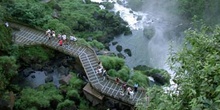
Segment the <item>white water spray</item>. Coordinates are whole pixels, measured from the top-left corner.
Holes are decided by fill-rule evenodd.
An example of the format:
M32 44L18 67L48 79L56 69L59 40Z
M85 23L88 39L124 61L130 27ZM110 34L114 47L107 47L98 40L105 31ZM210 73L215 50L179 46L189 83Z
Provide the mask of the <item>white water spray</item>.
M124 21L128 22L128 26L129 26L133 33L133 35L129 36L123 36L115 38L113 42L116 41L124 48L128 48L131 49L132 53L132 57L126 56L126 64L131 68L138 65L146 65L156 68L161 68L166 70L170 73L171 77L171 79L174 77L174 72L170 70L167 64L166 65L166 61L169 55L169 50L168 50L170 45L169 41L164 37L165 29L166 29L170 28L172 23L167 20L167 22L163 17L163 16L156 17L152 14L134 11L130 8L123 6L128 2L125 0L120 0L124 5L117 4L117 0L90 0L93 2L99 2L97 3L104 2L109 2L114 3L114 8L111 10L115 12L120 12L120 16ZM153 25L156 31L155 35L150 41L146 39L143 35L143 30L145 26L150 26L148 25ZM165 90L171 90L176 88L176 84L171 80L170 80L171 87L164 87ZM117 53L115 46L110 46L110 50L115 52ZM140 20L138 20L138 16L139 17L143 18Z

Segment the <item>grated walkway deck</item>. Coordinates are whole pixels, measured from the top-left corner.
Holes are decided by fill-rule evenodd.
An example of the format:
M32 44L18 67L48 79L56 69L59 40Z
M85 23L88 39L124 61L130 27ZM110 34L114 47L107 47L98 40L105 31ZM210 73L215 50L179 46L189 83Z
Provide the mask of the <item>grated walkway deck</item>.
M75 43L70 43L67 45L60 46L58 45L58 41L57 39L53 39L47 40L49 39L45 36L45 32L35 29L21 25L14 23L10 23L10 26L16 30L13 31L14 41L15 43L19 45L45 45L49 47L60 51L71 56L79 57L87 76L89 81L94 89L95 89L101 93L108 97L110 97L128 104L130 105L134 105L137 101L145 96L145 92L143 91L139 91L135 93L133 98L131 99L130 100L128 96L121 96L120 93L121 84L116 84L113 78L103 80L103 77L100 76L96 74L95 70L98 66L98 61L99 61L95 52L90 48L86 46L80 46Z

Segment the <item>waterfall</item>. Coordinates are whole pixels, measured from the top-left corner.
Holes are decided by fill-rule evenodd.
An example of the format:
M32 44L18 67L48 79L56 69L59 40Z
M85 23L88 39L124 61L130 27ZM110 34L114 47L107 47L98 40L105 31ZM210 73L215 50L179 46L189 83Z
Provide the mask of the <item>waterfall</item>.
M177 21L172 21L171 17L167 15L161 10L157 12L155 11L154 6L149 6L148 4L148 10L147 10L140 12L133 11L130 7L126 7L127 1L125 0L120 0L121 4L117 3L117 0L90 0L93 2L109 2L114 3L114 8L110 11L118 12L121 14L120 15L123 20L128 22L128 25L132 31L133 35L126 36L122 35L115 38L112 42L118 42L117 46L118 45L122 45L123 49L131 49L132 54L131 58L122 51L121 53L125 55L126 56L125 60L127 65L131 68L132 68L138 65L147 65L151 67L163 69L167 70L170 74L171 75L171 79L174 77L174 72L170 70L168 64L166 63L167 59L169 56L169 50L171 43L170 39L169 39L164 35L167 31L172 30L174 29L176 25L172 22L176 22ZM147 26L153 26L155 29L155 34L151 40L147 39L143 34L143 29ZM168 1L161 0L159 1L150 0L148 1L152 1L152 5L156 5L160 4L157 2L163 2L159 5L163 4ZM170 82L171 83L171 87L165 87L166 90L176 88L176 84L171 80ZM116 50L116 45L112 45L110 42L110 50L116 53L118 53ZM173 46L178 48L179 42L175 40L172 44ZM138 17L140 18L142 19L138 19Z

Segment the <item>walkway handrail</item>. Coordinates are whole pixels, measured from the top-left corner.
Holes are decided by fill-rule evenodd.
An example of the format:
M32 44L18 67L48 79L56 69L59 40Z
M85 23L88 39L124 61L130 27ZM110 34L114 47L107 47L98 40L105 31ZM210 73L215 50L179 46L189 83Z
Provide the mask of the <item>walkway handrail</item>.
M134 105L143 95L145 91L145 90L137 92L134 98L130 102L127 98L123 98L117 97L120 95L118 89L121 88L124 83L121 79L118 86L117 83L116 85L115 78L108 75L107 76L106 80L100 81L104 78L99 76L96 73L96 67L98 66L98 62L100 61L96 54L96 53L90 46L86 45L82 45L78 46L74 43L69 43L69 45L63 46L58 46L58 41L57 44L55 39L51 39L50 41L44 41L47 39L44 33L42 33L43 31L38 29L34 29L30 27L26 27L22 25L17 25L21 30L19 31L15 31L14 34L18 37L15 41L15 42L23 44L31 45L36 44L44 45L65 53L69 55L79 57L79 59L87 76L92 87L96 90L102 94L106 95L107 97L111 97L117 100L121 100L126 103L130 105ZM133 88L134 87L128 84L127 83L127 87L129 87ZM12 23L12 24L16 27L16 23ZM143 89L139 87L138 91ZM112 95L114 94L112 93L116 94L118 95ZM69 42L71 41L66 41Z

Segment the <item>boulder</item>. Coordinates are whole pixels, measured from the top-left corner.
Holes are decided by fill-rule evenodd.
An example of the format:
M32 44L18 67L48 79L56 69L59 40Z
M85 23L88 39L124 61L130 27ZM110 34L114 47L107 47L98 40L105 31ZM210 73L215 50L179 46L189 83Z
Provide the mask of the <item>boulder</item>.
M111 45L115 45L119 42L115 41L111 43L113 44Z
M62 75L60 80L59 81L60 84L69 84L69 82L72 77L72 75L70 74L66 75L68 76Z
M121 58L125 59L126 58L122 53L118 53L117 55L120 59Z
M125 49L124 51L127 55L131 57L132 55L131 50L129 49Z
M116 48L117 51L120 52L122 51L122 46L121 45L117 45Z
M147 26L149 27L145 27L143 31L144 36L148 38L149 40L155 35L155 31L156 31L154 27L152 26Z
M24 77L28 77L31 73L34 73L34 70L31 68L27 68L23 70L23 75Z
M45 79L45 83L52 82L53 80L53 76L49 75L51 76L49 76L46 78Z
M151 77L154 79L155 83L156 82L162 85L164 85L166 83L166 79L161 75L159 73L155 73L154 75L153 73Z
M67 60L68 59L64 59L61 61L63 66L66 67L68 67L69 66Z
M31 75L31 78L35 78L35 75Z
M34 64L31 66L34 70L41 71L43 67L43 65L39 64Z
M64 76L68 75L69 71L69 69L63 66L60 66L58 69L58 73L61 75L66 75Z
M47 72L49 74L54 72L54 69L52 67L46 66L47 67L43 67L43 70Z

